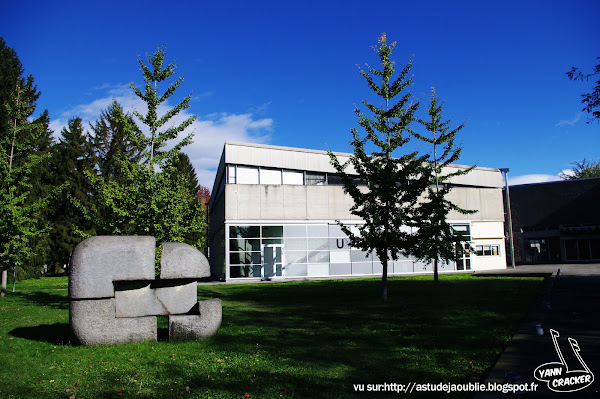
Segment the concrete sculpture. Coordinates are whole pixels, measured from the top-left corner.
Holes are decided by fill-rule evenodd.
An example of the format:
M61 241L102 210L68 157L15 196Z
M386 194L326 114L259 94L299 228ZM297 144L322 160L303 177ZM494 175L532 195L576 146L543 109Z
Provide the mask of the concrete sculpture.
M159 278L155 279L154 265L155 251L155 238L148 236L97 236L82 241L73 251L70 269L69 291L70 309L69 315L71 331L75 339L84 345L117 344L157 339L157 315L169 315L169 340L186 340L210 337L218 331L222 318L222 302L218 299L197 301L196 279L210 276L210 269L206 257L196 249L188 245L179 243L163 243Z

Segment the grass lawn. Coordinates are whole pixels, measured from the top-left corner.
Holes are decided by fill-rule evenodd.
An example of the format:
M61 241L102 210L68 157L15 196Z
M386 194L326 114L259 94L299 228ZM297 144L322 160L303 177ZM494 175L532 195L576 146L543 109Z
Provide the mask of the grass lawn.
M213 398L339 398L356 397L352 383L425 383L478 381L494 363L542 288L542 278L480 278L464 275L441 275L437 287L430 276L394 277L389 282L389 301L384 305L379 299L380 279L327 280L323 281L199 286L197 295L202 299L217 297L223 299L223 324L216 337L202 341L173 343L164 341L114 346L81 347L69 343L68 321L67 277L46 278L18 283L16 292L0 300L0 393L2 398L153 398L190 397ZM167 325L166 318L159 318L159 336ZM387 397L380 394L369 397Z

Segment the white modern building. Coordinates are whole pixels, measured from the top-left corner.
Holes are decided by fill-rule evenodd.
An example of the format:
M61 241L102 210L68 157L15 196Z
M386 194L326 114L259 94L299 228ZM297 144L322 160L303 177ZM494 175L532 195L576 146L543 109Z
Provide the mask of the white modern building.
M255 144L227 142L224 146L209 205L209 257L212 275L224 279L304 278L317 277L370 276L381 275L382 265L375 254L368 255L360 250L351 247L347 238L338 225L338 221L351 226L363 222L349 212L353 199L344 193L342 184L325 151ZM456 231L472 249L458 249L456 261L442 267L441 271L463 271L506 268L506 257L504 253L504 215L502 194L503 180L499 169L477 167L467 174L453 178L450 200L465 209L477 210L475 214L465 215L450 213L450 221ZM388 273L393 274L427 273L433 271L433 266L408 258L388 262ZM342 162L350 154L335 153ZM456 165L451 167L459 169L467 167Z

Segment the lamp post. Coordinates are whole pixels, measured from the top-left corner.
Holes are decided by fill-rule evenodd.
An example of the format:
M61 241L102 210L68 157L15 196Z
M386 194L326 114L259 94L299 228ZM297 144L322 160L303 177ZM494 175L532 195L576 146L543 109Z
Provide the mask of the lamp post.
M512 220L510 203L509 186L508 187L507 173L509 172L509 168L500 168L499 170L503 173L504 177L505 185L505 195L507 207L507 212L509 228L509 244L511 255L511 259L512 267L515 268L514 244L513 237Z

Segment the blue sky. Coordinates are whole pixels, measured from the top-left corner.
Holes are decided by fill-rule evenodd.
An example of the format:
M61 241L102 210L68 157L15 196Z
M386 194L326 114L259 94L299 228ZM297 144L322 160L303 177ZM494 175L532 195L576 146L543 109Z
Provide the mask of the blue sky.
M167 60L176 60L177 72L186 78L170 105L193 91L189 114L196 114L195 143L186 149L195 166L201 183L211 187L224 140L246 141L325 150L350 151L350 129L357 126L354 108L371 95L356 66L367 62L376 65L377 58L371 48L383 31L397 45L393 54L399 68L414 58L412 93L425 111L431 86L435 86L438 97L446 100L445 114L455 125L469 119L460 135L464 148L459 164L510 168L509 178L512 184L551 179L577 161L600 158L600 124L586 124L587 115L582 113L581 94L590 90L591 85L569 81L565 74L574 65L591 72L600 53L600 2L595 0L545 1L329 1L211 1L49 1L5 2L0 18L0 35L15 49L28 74L32 73L41 93L37 112L48 109L57 133L69 118L76 115L93 122L114 98L130 110L141 106L127 85L131 81L143 87L136 54L153 53L158 45L167 45Z

